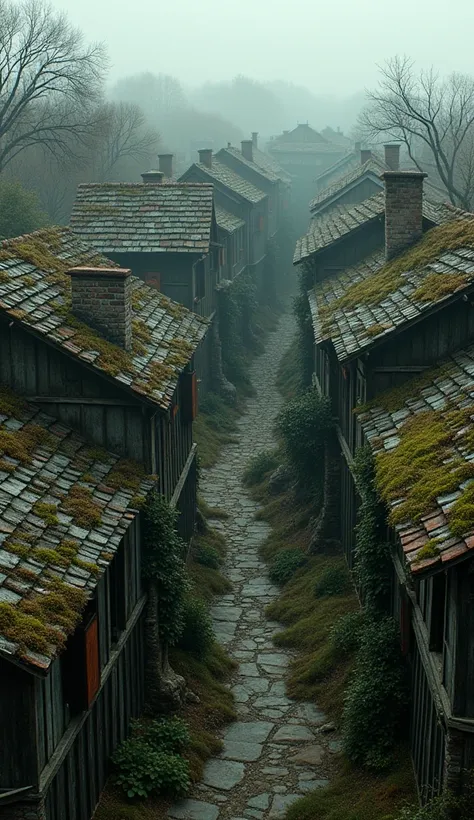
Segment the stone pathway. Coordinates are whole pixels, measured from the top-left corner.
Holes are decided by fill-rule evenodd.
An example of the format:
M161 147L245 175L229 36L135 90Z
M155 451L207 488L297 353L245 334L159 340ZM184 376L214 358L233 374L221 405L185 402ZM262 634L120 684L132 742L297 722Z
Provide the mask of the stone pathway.
M223 734L224 747L220 755L207 763L202 782L196 786L191 797L172 806L167 816L180 820L274 820L283 817L288 806L305 793L327 784L332 754L339 751L340 743L334 735L319 731L327 719L313 704L292 702L285 694L285 674L292 652L274 648L272 637L281 627L265 619L265 608L278 594L278 589L271 584L267 576L265 563L259 558L258 548L269 532L268 524L254 519L260 505L249 498L241 484L242 474L251 456L274 445L273 434L274 421L283 401L274 384L279 361L294 337L295 329L293 316L284 314L276 332L270 335L265 352L253 362L250 373L257 395L249 400L247 411L239 421L236 440L225 447L219 463L203 473L200 490L206 502L227 511L228 519L210 522L225 533L228 545L225 573L233 583L233 592L222 596L212 610L216 638L240 664L232 686L239 718Z

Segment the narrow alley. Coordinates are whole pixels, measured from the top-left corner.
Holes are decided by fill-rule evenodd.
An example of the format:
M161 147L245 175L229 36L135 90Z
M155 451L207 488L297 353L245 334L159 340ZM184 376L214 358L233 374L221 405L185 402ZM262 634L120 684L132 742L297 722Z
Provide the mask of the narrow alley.
M258 557L259 545L269 534L267 523L254 519L260 505L250 499L242 485L242 475L250 458L274 445L274 421L282 403L275 381L280 360L292 341L295 330L293 314L284 314L276 331L269 336L264 353L253 362L250 374L256 392L239 422L236 440L223 449L219 463L202 474L201 491L206 502L224 510L228 516L226 520L210 522L224 533L228 544L225 572L233 584L232 594L224 594L212 610L216 638L239 664L232 686L239 719L225 729L223 753L207 763L203 779L190 798L174 805L169 812L169 817L184 820L261 820L282 818L288 806L306 792L327 785L328 756L340 749L334 734L317 733L327 719L313 704L290 701L285 694L285 674L292 652L274 647L271 636L280 629L278 624L265 619L265 607L278 595L278 589L269 582L264 562Z

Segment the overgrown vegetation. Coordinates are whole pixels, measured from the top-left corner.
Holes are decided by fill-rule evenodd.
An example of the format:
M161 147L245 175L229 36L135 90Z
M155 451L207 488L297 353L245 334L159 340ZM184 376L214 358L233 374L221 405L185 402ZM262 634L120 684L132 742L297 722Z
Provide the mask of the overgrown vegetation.
M223 398L214 393L209 392L200 400L199 413L193 425L193 434L198 447L199 461L201 466L205 468L213 466L216 462L223 446L232 440L232 435L236 429L236 422L240 414L238 408L229 406Z
M298 382L301 388L310 387L314 368L314 333L311 313L307 293L314 284L312 271L308 264L298 265L299 271L299 292L294 301L294 311L297 321L298 328L296 341Z
M243 482L245 486L250 487L259 484L273 471L279 466L280 460L278 453L274 450L266 450L259 453L252 458L248 463L243 476Z
M320 397L314 389L310 388L286 403L279 415L277 423L278 431L282 439L285 457L293 468L302 486L306 487L314 493L317 487L320 493L322 489L321 483L323 475L324 449L333 428L333 422L330 402L325 397Z
M19 182L2 179L0 183L0 241L6 239L23 235L40 228L47 224L48 218L41 208L39 200L36 194L23 188Z
M474 815L474 775L471 773L462 794L455 794L450 790L446 790L439 796L435 797L430 800L422 807L404 807L394 820L471 820Z

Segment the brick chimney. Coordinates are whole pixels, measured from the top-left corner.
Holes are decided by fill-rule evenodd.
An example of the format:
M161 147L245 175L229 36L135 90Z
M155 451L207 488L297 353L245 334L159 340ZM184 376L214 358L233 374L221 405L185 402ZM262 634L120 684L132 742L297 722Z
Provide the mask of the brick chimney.
M387 261L399 254L421 238L423 230L423 182L427 174L419 172L396 172L390 171L382 174L385 184L385 254Z
M116 268L75 267L67 271L71 278L72 310L76 316L90 326L98 331L111 342L120 346L128 351L132 349L132 338L131 273L130 269Z
M208 168L212 168L212 164L213 150L211 149L202 149L198 151L199 155L199 162Z
M242 140L241 143L241 151L244 158L248 161L253 162L253 140Z
M142 180L144 184L159 184L163 182L164 173L160 170L152 170L141 174Z
M164 153L158 155L159 163L159 170L163 173L164 177L168 179L172 179L173 173L173 153Z
M257 148L258 150L258 132L252 132L252 141L253 147Z
M399 171L400 167L400 144L384 144L385 159L385 163L391 171Z
M369 149L361 149L360 154L360 159L361 165L365 164L366 162L372 158L372 151Z

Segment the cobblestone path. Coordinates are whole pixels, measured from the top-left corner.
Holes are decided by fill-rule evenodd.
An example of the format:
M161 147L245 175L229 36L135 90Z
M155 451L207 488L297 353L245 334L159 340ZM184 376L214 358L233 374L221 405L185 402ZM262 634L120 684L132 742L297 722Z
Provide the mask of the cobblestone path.
M283 817L288 806L307 791L326 785L331 753L339 751L339 741L332 735L317 732L327 719L313 704L293 702L286 697L284 677L292 652L273 647L272 636L280 627L265 619L265 608L279 593L268 579L264 562L259 558L258 548L269 532L268 524L254 519L259 505L249 498L242 486L242 474L250 457L272 446L274 420L283 400L274 385L279 362L295 334L293 316L284 314L276 331L269 336L265 352L253 362L250 373L257 394L248 403L247 413L239 420L236 441L226 446L217 465L204 472L201 484L202 495L210 506L217 506L226 511L229 519L210 523L224 531L228 544L225 572L233 584L233 592L222 596L212 609L216 639L226 646L230 654L240 664L232 685L239 718L223 732L223 753L207 762L202 782L196 786L191 797L174 805L169 811L169 817L181 820L275 820Z

